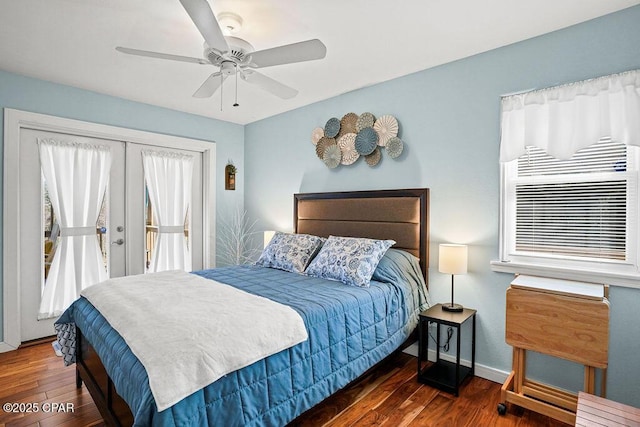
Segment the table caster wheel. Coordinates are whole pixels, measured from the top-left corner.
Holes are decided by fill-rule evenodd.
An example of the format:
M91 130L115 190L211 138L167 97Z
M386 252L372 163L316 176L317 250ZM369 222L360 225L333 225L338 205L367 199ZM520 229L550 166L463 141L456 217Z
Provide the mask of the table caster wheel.
M497 406L497 411L499 415L505 415L507 411L507 408L505 404L503 403L499 403Z

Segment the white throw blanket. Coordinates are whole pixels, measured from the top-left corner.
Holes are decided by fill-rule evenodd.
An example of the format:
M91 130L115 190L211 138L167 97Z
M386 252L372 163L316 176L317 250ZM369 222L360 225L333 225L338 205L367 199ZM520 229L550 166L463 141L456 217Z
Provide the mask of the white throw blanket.
M227 374L306 340L307 332L302 319L296 311L289 307L262 297L253 295L224 284L180 271L171 271L106 280L84 290L80 293L97 308L110 324L123 338L146 369L151 389L159 412Z

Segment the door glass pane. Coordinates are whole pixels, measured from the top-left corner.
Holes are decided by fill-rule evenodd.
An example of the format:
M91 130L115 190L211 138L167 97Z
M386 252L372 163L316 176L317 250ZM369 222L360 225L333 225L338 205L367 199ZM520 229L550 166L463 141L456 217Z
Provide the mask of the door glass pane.
M46 183L43 178L43 218L44 242L43 246L44 268L44 280L47 278L56 248L56 243L59 232L59 228L53 208L50 199ZM41 285L44 286L44 282Z
M145 184L145 210L144 208L145 216L145 273L149 270L158 234L158 225L153 213L153 207L149 195L147 186ZM189 229L190 225L190 207L188 207L184 222L184 235L187 248L190 249Z
M154 217L151 203L147 187L145 186L145 249L145 273L149 270L151 262L153 249L156 241L158 228Z
M190 223L189 225L190 217L190 206L188 206L186 214L184 224L184 232L186 245L187 249L191 250L190 246L189 231Z
M44 277L43 286L48 276L51 265L57 246L60 231L55 212L50 199L46 180L42 177L43 216L42 214L44 237L43 251L44 265ZM108 273L109 270L108 255L109 246L108 244L107 223L108 201L105 193L96 225L96 234L102 255L103 262Z
M107 276L110 276L109 271L109 239L110 235L108 225L108 188L104 196L96 225L96 229L99 246L102 254L102 258L107 272Z

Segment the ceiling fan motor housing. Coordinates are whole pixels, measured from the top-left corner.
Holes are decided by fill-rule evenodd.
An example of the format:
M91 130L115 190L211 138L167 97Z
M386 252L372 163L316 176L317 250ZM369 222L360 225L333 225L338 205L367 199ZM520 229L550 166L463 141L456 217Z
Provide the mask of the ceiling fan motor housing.
M225 62L232 62L241 65L247 64L250 59L250 55L254 50L253 46L246 41L237 37L229 36L225 36L228 45L230 50L224 54L208 46L205 41L204 46L204 56L214 65L222 67Z

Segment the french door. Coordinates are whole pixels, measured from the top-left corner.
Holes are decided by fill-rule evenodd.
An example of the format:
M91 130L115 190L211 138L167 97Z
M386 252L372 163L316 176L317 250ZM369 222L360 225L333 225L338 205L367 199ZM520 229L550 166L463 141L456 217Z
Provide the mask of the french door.
M58 216L49 198L49 185L41 171L38 141L49 140L94 146L108 147L111 160L106 188L96 226L95 238L100 249L107 277L118 277L126 275L147 273L159 235L157 223L145 180L142 157L145 151L153 150L159 152L193 157L193 177L190 202L184 221L184 235L189 251L193 270L204 268L203 249L203 200L202 153L137 143L40 130L22 129L20 133L19 157L20 161L20 260L20 334L21 342L52 335L54 331L53 324L56 318L38 319L43 291L50 268L61 238Z

